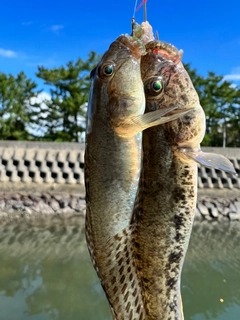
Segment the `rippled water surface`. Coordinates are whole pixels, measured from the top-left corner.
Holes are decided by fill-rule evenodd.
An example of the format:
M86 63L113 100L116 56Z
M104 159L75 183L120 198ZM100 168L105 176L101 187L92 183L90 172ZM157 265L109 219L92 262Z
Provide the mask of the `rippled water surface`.
M81 227L66 226L48 227L35 227L24 224L18 225L11 224L0 227L0 320L110 320L110 313L103 293L89 259L88 253L85 245L84 232ZM240 320L240 223L220 224L201 223L194 226L190 244L184 267L182 279L182 291L185 319L198 320L210 319L225 320Z

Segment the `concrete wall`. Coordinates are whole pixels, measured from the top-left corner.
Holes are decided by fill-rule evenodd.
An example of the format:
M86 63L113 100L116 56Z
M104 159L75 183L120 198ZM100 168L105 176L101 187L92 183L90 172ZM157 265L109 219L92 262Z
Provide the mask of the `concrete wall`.
M48 184L84 184L84 145L75 143L55 143L15 142L2 141L0 144L0 182L12 182L16 183L20 182L25 183Z
M62 185L66 184L71 185L84 185L84 153L85 145L76 143L19 142L17 141L0 141L0 182L9 182L16 183L46 185L57 184ZM240 189L240 149L232 148L203 148L203 151L218 153L227 156L232 162L239 176L235 176L216 170L203 167L199 167L199 172L198 183L199 189Z

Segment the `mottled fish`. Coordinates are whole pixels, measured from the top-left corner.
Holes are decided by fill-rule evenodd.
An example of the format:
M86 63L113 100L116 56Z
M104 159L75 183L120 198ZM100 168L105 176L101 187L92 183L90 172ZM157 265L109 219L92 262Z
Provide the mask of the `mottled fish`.
M177 106L179 110L187 110L186 114L174 121L143 131L143 160L138 193L132 219L133 226L132 237L132 243L135 259L135 267L141 282L141 287L146 319L151 320L178 320L183 318L180 289L180 276L191 232L196 205L197 191L197 161L205 165L206 161L212 167L234 173L233 167L230 161L222 156L200 152L200 145L205 133L205 114L200 104L199 99L188 74L181 63L182 51L178 51L174 46L160 41L152 41L146 47L148 54L142 57L141 62L142 79L144 84L146 100L146 112Z
M160 118L174 108L160 110L144 115L145 105L145 97L140 68L140 58L145 52L145 48L141 40L128 36L120 36L111 45L91 74L92 83L89 100L85 160L86 212L86 237L91 257L111 306L114 317L119 320L124 319L134 319L139 312L138 305L130 309L128 302L137 299L141 302L141 297L137 295L137 280L133 268L131 259L127 257L125 261L128 265L127 271L130 279L126 285L121 266L121 258L117 247L113 250L107 242L129 225L139 178L141 155L141 131L153 125L164 123L172 118ZM109 256L109 252L115 256Z
M161 110L178 107L177 112L182 112L180 119L143 131L143 160L140 180L137 197L130 226L120 232L108 241L104 254L109 257L109 262L116 259L119 267L110 271L106 270L105 277L115 284L116 294L120 300L122 296L126 302L123 306L128 312L128 317L120 319L160 320L176 320L183 319L181 303L180 284L181 271L190 236L196 204L197 188L197 164L193 159L205 163L206 159L212 162L214 167L234 172L230 161L218 155L204 154L200 151L200 146L205 130L205 115L200 105L198 96L186 71L181 62L182 52L170 45L156 41L146 46L148 54L142 57L141 69L146 99L146 112L150 113ZM128 291L132 284L133 291Z

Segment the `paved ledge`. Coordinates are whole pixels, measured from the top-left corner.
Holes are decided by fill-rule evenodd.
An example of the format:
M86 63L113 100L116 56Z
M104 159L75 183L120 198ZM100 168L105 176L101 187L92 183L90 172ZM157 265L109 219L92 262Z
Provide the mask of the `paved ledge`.
M48 149L67 150L85 150L85 143L64 142L50 142L20 141L8 141L0 140L0 148L16 148L35 149Z

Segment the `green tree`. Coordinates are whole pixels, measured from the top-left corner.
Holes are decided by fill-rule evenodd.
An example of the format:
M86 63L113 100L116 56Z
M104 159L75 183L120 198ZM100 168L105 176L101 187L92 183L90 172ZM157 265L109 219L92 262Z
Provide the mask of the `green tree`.
M212 72L208 72L208 77L202 77L198 75L195 69L191 69L189 64L184 65L191 78L195 88L198 93L200 101L206 115L206 133L202 145L209 146L236 147L240 147L240 88L225 80L223 76L219 76Z
M37 90L36 92L37 84L31 80L27 78L24 72L20 72L15 78L12 74L7 75L3 73L0 73L0 140L24 140L31 139L31 136L28 131L28 126L32 120L31 98L35 97L40 93Z
M79 121L80 117L86 117L86 103L88 99L88 94L90 87L90 70L94 68L100 57L94 52L90 52L87 61L83 61L82 59L78 59L75 63L71 62L67 63L66 67L62 67L53 69L47 69L43 67L38 67L37 76L45 81L45 84L50 85L51 101L45 101L47 107L42 107L39 117L39 121L46 122L47 132L44 138L45 140L64 141L78 141L80 135L85 129L85 125ZM46 114L47 116L47 124L46 121Z

